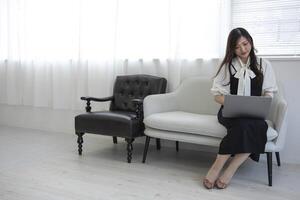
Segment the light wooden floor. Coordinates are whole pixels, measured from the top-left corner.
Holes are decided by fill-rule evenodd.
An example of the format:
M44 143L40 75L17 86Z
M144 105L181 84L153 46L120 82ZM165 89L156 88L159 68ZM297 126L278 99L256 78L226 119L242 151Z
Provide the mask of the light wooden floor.
M146 164L141 164L143 144L134 144L133 164L126 163L125 142L120 140L116 146L110 137L98 136L89 134L84 136L84 149L82 157L77 155L77 147L75 134L58 133L0 126L0 200L55 200L59 199L66 200L74 200L78 199L87 200L101 199L105 200L114 199L130 200L159 199L167 200L212 199L232 200L253 199L273 200L294 199L300 199L300 169L299 165L284 164L279 169L274 163L273 170L273 187L267 186L267 174L265 162L256 163L249 160L241 167L228 188L224 190L215 189L208 191L202 187L201 181L213 160L215 154L189 150L180 150L177 154L175 148L162 147L161 151L157 151L154 146L150 146Z

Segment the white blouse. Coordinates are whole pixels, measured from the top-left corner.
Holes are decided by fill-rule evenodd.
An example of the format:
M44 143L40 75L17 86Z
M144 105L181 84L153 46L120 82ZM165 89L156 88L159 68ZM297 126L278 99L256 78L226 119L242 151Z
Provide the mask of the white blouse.
M231 71L234 76L239 79L238 90L238 95L251 95L251 90L250 79L252 79L256 76L253 71L249 69L249 59L247 64L243 64L238 58L234 58L232 61ZM275 75L271 63L265 59L262 59L262 71L264 76L262 88L262 95L269 92L270 96L278 90ZM213 85L210 92L214 95L223 95L230 94L230 84L228 84L230 81L230 74L227 66L222 68L218 75L214 78ZM260 60L261 59L257 58L258 63L260 64ZM240 75L244 73L244 76Z

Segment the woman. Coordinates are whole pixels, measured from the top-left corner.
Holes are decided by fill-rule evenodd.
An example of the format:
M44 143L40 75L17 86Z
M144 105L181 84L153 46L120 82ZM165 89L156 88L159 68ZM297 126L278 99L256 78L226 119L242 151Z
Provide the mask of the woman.
M252 36L243 28L236 28L231 31L228 37L227 43L226 54L215 77L211 91L215 96L215 101L222 105L218 114L218 120L227 130L227 134L220 143L219 152L214 162L203 181L204 188L210 189L215 186L220 189L226 188L239 166L249 157L255 161L259 161L259 154L264 153L265 145L267 141L267 132L268 126L265 120L245 118L223 118L222 113L225 94L255 96L268 95L272 97L273 93L277 91L277 87L275 77L270 63L265 60L256 58ZM220 176L220 174L223 167L226 162L233 154L233 157L228 166Z

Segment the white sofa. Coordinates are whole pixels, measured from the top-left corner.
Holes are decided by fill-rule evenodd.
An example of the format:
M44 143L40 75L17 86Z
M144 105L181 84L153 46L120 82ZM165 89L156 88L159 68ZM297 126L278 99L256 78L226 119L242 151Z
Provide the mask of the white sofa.
M218 122L216 114L221 106L214 101L213 96L210 92L212 84L212 80L204 77L195 77L184 80L177 90L171 93L147 96L144 100L144 119L146 140L143 161L145 162L147 154L150 138L157 138L185 142L211 146L219 146L221 140L226 134L226 129ZM272 152L276 152L277 163L280 167L280 163L279 152L283 149L287 128L286 124L287 104L280 91L274 95L270 113L267 122L269 126L267 133L268 141L265 148L267 156L269 185L272 186Z

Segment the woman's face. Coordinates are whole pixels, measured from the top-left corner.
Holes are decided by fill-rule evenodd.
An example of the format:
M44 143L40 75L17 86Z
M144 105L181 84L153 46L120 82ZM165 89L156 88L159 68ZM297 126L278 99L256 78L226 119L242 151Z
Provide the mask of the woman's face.
M247 60L250 53L252 47L250 43L245 37L241 36L238 40L236 45L235 48L235 54L241 59L245 61L246 60Z

